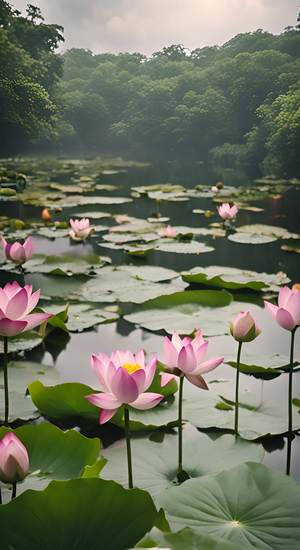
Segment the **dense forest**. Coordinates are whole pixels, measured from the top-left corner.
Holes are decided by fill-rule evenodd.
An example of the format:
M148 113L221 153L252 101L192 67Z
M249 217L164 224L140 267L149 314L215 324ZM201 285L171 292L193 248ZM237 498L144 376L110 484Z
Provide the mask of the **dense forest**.
M48 151L73 154L118 154L139 159L177 159L197 161L209 165L242 170L251 177L261 173L287 177L300 176L300 25L289 27L277 36L260 29L251 33L239 34L223 45L198 48L190 52L181 45L170 45L148 58L139 53L105 53L95 54L85 49L71 49L62 54L56 52L64 39L62 26L45 24L40 9L28 4L26 17L4 0L0 0L0 87L1 155L38 151Z

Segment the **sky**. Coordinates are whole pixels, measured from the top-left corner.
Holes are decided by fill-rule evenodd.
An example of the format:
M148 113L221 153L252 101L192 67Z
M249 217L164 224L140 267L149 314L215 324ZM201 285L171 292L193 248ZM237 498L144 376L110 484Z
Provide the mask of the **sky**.
M89 49L96 53L125 51L130 52L141 52L148 55L172 44L182 44L189 49L205 46L224 43L238 33L253 31L259 28L275 33L281 32L286 26L296 24L300 0L29 0L32 4L40 7L47 23L61 24L65 30L65 43L62 50L74 47ZM24 12L28 0L8 0L16 8Z

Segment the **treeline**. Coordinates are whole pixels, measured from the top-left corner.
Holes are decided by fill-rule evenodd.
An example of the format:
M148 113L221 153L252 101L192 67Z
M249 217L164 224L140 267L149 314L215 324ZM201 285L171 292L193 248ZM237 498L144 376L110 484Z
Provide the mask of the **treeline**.
M123 154L145 159L168 159L196 160L215 167L240 169L252 176L263 173L292 177L300 175L300 26L290 27L281 34L275 36L262 30L238 35L222 46L206 47L188 51L180 44L167 47L148 58L139 53L95 54L88 50L72 49L61 55L55 54L56 48L63 39L61 26L44 24L39 10L29 5L26 17L15 11L5 1L0 0L0 56L1 70L0 93L1 99L0 118L6 144L1 145L2 153L21 151L28 142L79 154Z

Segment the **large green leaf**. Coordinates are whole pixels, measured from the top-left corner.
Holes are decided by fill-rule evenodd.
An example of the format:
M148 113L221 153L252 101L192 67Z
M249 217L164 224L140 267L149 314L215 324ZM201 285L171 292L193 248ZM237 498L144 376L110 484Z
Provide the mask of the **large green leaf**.
M50 255L36 254L32 259L27 262L25 266L26 272L35 273L40 273L64 276L70 276L74 274L85 274L87 275L92 274L99 270L106 262L101 260L101 257L95 254L91 254L86 256L59 255Z
M209 290L201 290L197 291L191 291L179 292L166 296L161 296L155 299L150 300L135 308L133 313L126 315L125 319L130 322L136 324L153 331L164 330L169 333L176 331L182 334L189 334L201 326L205 335L211 335L222 334L228 332L228 321L232 316L235 311L239 311L239 304L234 304L230 311L226 307L232 302L232 296L227 291ZM216 308L220 308L216 312Z
M251 463L246 463L230 470L222 472L214 476L208 476L198 479L189 480L180 486L173 488L161 495L160 503L164 508L172 527L177 528L188 526L202 533L210 534L235 543L242 549L252 547L263 550L295 550L299 548L300 542L300 527L299 518L300 496L300 487L290 478L274 471L261 464Z
M60 379L57 370L53 367L49 367L42 364L28 361L10 361L8 365L9 394L10 400L9 417L11 421L18 419L26 420L31 419L37 416L38 412L29 396L26 396L26 389L27 385L38 378L42 378L45 383L54 384ZM4 400L2 397L4 391L2 375L0 381L1 398L0 403L0 418L4 418Z
M237 439L232 435L224 435L213 441L208 435L200 433L189 426L183 431L183 468L193 478L225 470L248 460L259 461L263 458L263 448L259 445L241 439ZM178 447L178 435L165 435L163 442L159 443L146 439L132 439L132 448L133 472L135 486L146 490L155 498L163 491L173 486L176 482ZM106 449L103 454L109 460L101 475L107 479L113 479L125 486L127 482L126 447L124 440Z
M29 331L14 337L9 338L8 345L8 353L13 353L13 352L17 353L30 350L36 347L42 343L42 337L38 333L33 331ZM1 337L0 342L0 354L3 354L3 340Z
M139 543L139 546L131 550L136 550L142 548L161 548L171 550L241 550L240 546L209 535L203 534L189 528L185 528L175 533L163 533L156 530L155 533L147 536Z
M242 269L220 266L210 266L206 268L200 267L196 267L188 271L185 271L181 274L184 281L191 283L197 283L203 285L208 285L214 287L219 287L229 289L241 289L246 288L257 291L260 291L266 288L278 289L278 285L289 283L289 279L285 276L274 274L258 273L254 271L242 270Z
M36 381L28 385L28 390L33 402L42 415L53 419L74 418L79 417L96 421L99 416L99 410L86 400L84 397L96 391L86 385L78 383L66 383L54 386L44 386L40 381Z
M1 550L51 550L55 549L68 550L123 550L135 545L152 527L156 520L157 513L150 496L145 492L137 489L127 490L114 482L97 479L79 479L68 481L53 481L44 492L27 491L8 504L0 507L1 543Z
M75 290L72 296L74 299L93 302L111 302L118 301L125 302L142 303L152 298L163 295L168 295L182 290L188 285L179 278L174 279L169 282L163 283L149 281L135 276L134 272L128 272L124 270L108 266L101 269L101 273L96 277L91 279Z
M36 425L29 425L16 428L14 432L24 444L28 451L30 462L30 472L23 482L18 485L18 493L22 492L28 489L44 489L52 479L61 480L71 479L83 476L86 466L93 466L98 462L100 451L100 440L87 438L74 430L62 431L54 425L47 423ZM5 433L13 430L3 427L0 430L0 440ZM6 486L6 490L2 491L8 502L8 495L10 492Z

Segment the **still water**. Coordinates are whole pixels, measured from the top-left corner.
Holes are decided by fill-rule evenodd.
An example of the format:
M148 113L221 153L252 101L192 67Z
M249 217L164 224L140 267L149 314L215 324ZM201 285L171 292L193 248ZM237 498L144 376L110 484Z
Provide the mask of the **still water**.
M59 238L52 241L39 237L34 238L36 252L46 254L75 253L79 255L93 251L100 255L110 256L114 264L156 265L174 269L179 272L198 266L206 267L212 265L228 266L269 273L286 272L293 283L300 282L299 254L288 254L280 249L281 241L258 245L239 244L223 238L204 237L203 241L214 248L213 252L198 255L152 252L144 259L134 259L117 250L111 250L101 246L101 236L97 235L84 244L71 244L68 238ZM97 388L97 383L90 368L90 354L102 351L109 353L118 348L136 350L143 346L147 352L162 353L162 336L137 328L121 319L116 323L99 326L92 330L62 338L60 342L47 341L41 346L26 354L26 358L37 361L56 369L61 382L70 381L83 382ZM239 210L238 225L260 223L283 227L292 232L300 233L300 220L299 211L300 187L295 187L274 198L250 202L251 206L263 208L261 212ZM100 194L130 196L132 186L171 182L183 184L188 187L201 183L196 167L185 172L181 167L161 166L157 167L133 168L120 173L103 175L101 182L115 185L119 188L113 192ZM289 333L279 328L263 309L262 304L247 303L247 307L256 317L262 327L262 334L254 343L243 346L244 362L255 357L256 365L260 357L263 365L263 357L272 354L289 355ZM215 204L208 198L194 198L184 202L163 202L159 204L160 214L169 218L172 226L206 227L218 218L207 218L193 213L194 209L215 210ZM153 200L143 196L130 203L122 205L80 206L76 208L64 208L63 212L56 214L56 220L66 220L80 212L100 210L115 214L125 214L145 219L155 214L157 208ZM264 381L241 374L241 388L254 392L259 398L263 396L276 403L286 403L288 375L284 374L274 380ZM286 438L274 437L263 441L266 450L264 463L284 472L286 445ZM41 209L13 202L0 202L0 215L27 220L39 219ZM228 336L210 337L211 354L224 356L226 360L236 360L236 343ZM293 443L292 463L291 472L300 482L300 438L296 437ZM224 365L207 376L207 380L222 379L234 379L235 371L228 366ZM106 444L123 433L115 428L106 427L100 430ZM293 396L300 398L300 374L295 372ZM297 332L295 347L295 359L300 361L300 331ZM13 276L1 273L2 283ZM190 389L187 383L184 397L188 399ZM104 219L103 225L113 225L112 221Z

